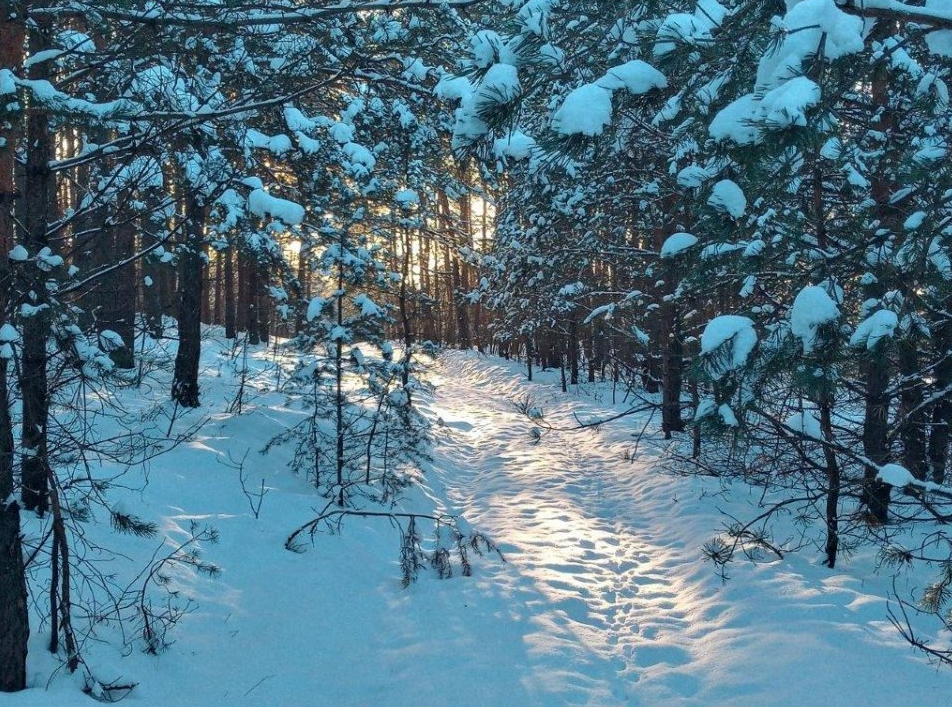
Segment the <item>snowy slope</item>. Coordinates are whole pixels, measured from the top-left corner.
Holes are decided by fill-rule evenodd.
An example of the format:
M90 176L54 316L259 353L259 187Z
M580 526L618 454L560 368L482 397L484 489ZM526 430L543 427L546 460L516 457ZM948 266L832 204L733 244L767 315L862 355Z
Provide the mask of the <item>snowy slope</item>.
M804 706L817 704L937 707L948 704L950 677L929 667L896 638L884 615L888 576L864 582L870 558L858 557L832 574L808 553L775 563L738 567L726 586L702 560L700 547L722 523L717 507L742 509L746 501L722 492L715 482L658 474L655 452L643 445L632 463L624 455L634 447L631 432L645 423L629 420L595 432L549 431L534 445L530 424L513 403L529 396L556 428L613 412L608 389L562 395L549 379L529 384L515 365L470 354L447 353L432 372L435 391L420 403L435 424L437 444L425 488L411 492L401 505L410 511L461 510L470 523L500 543L508 562L487 558L476 563L475 576L441 581L427 574L407 590L400 589L396 532L384 522L348 520L339 536L321 535L303 555L284 550L286 535L324 505L308 484L288 471L288 456L279 450L265 457L257 453L266 440L301 415L273 390L275 370L267 350L253 357L255 394L242 417L224 414L237 384L221 350L207 346L204 408L187 415L211 417L193 441L154 461L145 490L124 492L123 504L158 522L167 538L180 540L191 519L216 527L221 542L203 545L204 556L224 569L217 580L179 572L174 582L198 607L174 630L175 645L156 658L136 651L125 657L106 643L87 643L83 654L100 679L136 680L128 705L394 706L515 707L644 705L650 707ZM0 699L5 706L90 704L43 651L44 627L35 627L30 662L33 690ZM158 542L116 537L102 524L89 530L130 557L116 572L131 572L149 560ZM247 474L272 488L255 520L227 458L248 452ZM129 406L140 399L130 390Z

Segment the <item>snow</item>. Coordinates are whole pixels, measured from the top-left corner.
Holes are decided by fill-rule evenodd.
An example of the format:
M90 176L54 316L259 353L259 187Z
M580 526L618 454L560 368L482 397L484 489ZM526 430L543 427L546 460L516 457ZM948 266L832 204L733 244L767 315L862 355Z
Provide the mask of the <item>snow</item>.
M854 347L864 347L868 350L873 349L882 339L893 337L898 324L898 315L891 310L881 309L870 316L857 327L850 339L850 345Z
M409 189L397 191L394 197L395 201L400 205L404 207L410 207L420 203L420 199L419 195L415 190Z
M501 37L496 32L489 30L483 30L478 32L471 38L470 43L474 61L474 65L481 68L487 68L493 64L503 44Z
M818 104L821 98L820 88L815 82L805 76L797 76L767 91L760 97L754 94L745 95L731 103L716 114L709 127L710 136L718 141L732 141L740 146L759 143L763 138L763 129L777 130L807 126L807 111Z
M310 300L306 313L306 318L308 322L311 322L321 315L321 313L326 305L327 301L325 298L317 296Z
M355 131L352 125L342 122L335 122L330 127L329 131L332 138L341 145L344 145L353 141L355 136Z
M16 75L7 68L0 69L0 96L15 94L17 89Z
M495 140L494 145L494 153L497 159L510 158L517 161L524 160L530 157L537 146L536 141L530 136L518 130L510 133L504 137Z
M364 294L360 294L353 298L354 303L360 310L362 317L380 317L384 315L384 310L375 303L374 303L370 297Z
M449 75L443 75L439 81L435 89L436 95L443 100L451 101L464 99L473 95L475 88L468 78L464 77L457 77Z
M949 256L949 249L943 244L939 238L935 238L930 243L928 253L928 257L930 262L945 280L952 280L952 260Z
M940 30L927 34L926 39L927 44L931 52L939 56L947 58L952 58L952 30Z
M717 373L724 373L744 366L757 343L758 338L751 319L737 315L723 315L714 318L706 325L701 337L701 355L711 356L717 352L723 347L727 345L726 360L717 366Z
M522 91L517 68L509 64L498 63L491 66L480 83L475 95L476 109L484 109L490 106L507 104L513 102Z
M248 197L248 208L251 213L261 218L271 217L279 220L290 226L300 225L303 221L305 216L304 207L294 202L272 196L259 187L251 191Z
M714 185L711 195L708 200L708 204L718 210L728 214L735 219L739 219L745 214L747 207L747 201L743 191L736 183L730 180L722 180Z
M910 215L904 222L903 227L906 230L916 230L920 228L925 221L928 215L925 211L919 211Z
M760 115L760 101L752 94L748 94L737 99L719 111L711 122L709 128L709 133L716 141L723 141L730 140L739 145L748 145L758 143L761 137L761 132L755 123Z
M37 254L36 259L36 263L39 268L45 272L49 272L53 269L61 266L64 264L64 260L61 256L53 254L51 249L48 247L43 247Z
M418 407L434 424L436 443L421 486L409 492L398 508L459 513L461 528L483 531L500 544L506 559L479 558L472 577L440 581L428 573L404 591L399 585L397 532L385 522L352 518L335 534L319 534L301 555L283 549L286 534L324 504L307 481L288 472L291 449L258 454L259 442L299 421L301 412L274 390L275 361L270 347L249 347L249 383L257 392L244 415L224 414L238 385L228 346L209 338L203 352L203 409L179 412L176 428L206 422L195 438L152 462L144 490L134 489L146 470L128 469L122 488L110 489L110 506L157 521L163 538L151 541L113 534L106 519L87 525L92 538L131 558L112 568L125 577L162 545L182 540L192 522L214 525L221 539L201 546L203 557L223 567L221 577L209 578L187 569L173 575L173 587L197 603L173 631L174 645L158 656L122 651L98 640L84 644L84 657L100 679L139 682L126 703L151 707L248 704L418 707L450 703L455 707L727 707L843 704L843 675L848 677L864 707L941 707L947 703L949 681L897 638L885 612L892 576L875 574L876 551L860 549L831 571L812 561L809 549L780 560L738 564L727 584L702 559L700 548L725 520L720 511L746 518L756 508L748 493L717 480L664 474L663 440L652 432L635 451L631 436L649 417L582 432L572 430L578 419L602 419L627 409L611 405L611 384L562 394L554 371L529 384L515 363L473 353L448 352L429 377L436 389L418 393ZM30 690L3 698L9 707L78 707L90 701L46 650L46 631L31 634ZM263 481L268 490L258 519L251 513L235 470L224 463L249 451L244 468L253 487ZM528 431L535 426L509 402L528 398L554 428L534 445ZM125 407L151 420L157 409L134 388L121 393ZM37 532L40 521L29 517L26 531ZM782 532L797 534L796 518ZM918 580L899 575L902 588Z
M739 423L737 418L730 406L726 404L721 404L718 408L718 414L724 424L730 427L738 427Z
M612 124L612 95L614 91L624 89L637 96L653 90L667 87L667 80L659 71L645 62L636 59L611 69L598 81L578 87L569 94L553 117L553 126L563 136L582 135L592 137L601 135L606 127Z
M674 50L681 44L693 45L710 39L712 26L709 21L705 18L685 13L673 13L665 18L657 31L656 42L653 52L655 57L662 57Z
M823 436L819 420L814 411L809 410L795 413L788 417L784 424L798 433L815 440L823 440Z
M907 486L914 486L932 492L937 491L946 496L952 495L952 487L918 479L907 469L901 465L893 463L889 463L878 468L877 479L895 488L903 488Z
M122 99L105 103L95 103L71 96L58 90L49 81L15 78L16 84L29 90L38 102L54 111L70 114L77 114L100 120L113 117L126 110L134 109L134 105L129 101Z
M675 233L667 238L663 244L660 253L660 258L665 259L672 258L678 255L696 245L698 241L697 237L688 233Z
M18 332L10 323L6 322L0 327L0 342L5 343L13 343L19 341L20 337Z
M763 252L766 247L766 243L760 239L756 239L748 243L743 252L744 258L750 258L759 256Z
M837 7L835 0L802 0L788 7L788 11L781 21L780 26L785 32L783 39L773 51L765 55L758 68L757 84L758 90L770 90L800 73L807 58L816 55L822 45L824 59L830 61L862 51L865 45L863 33L864 25L862 18L847 14Z
M947 58L952 58L952 30L947 29L927 33L926 38L926 42L928 47L931 52L939 56ZM925 10L940 16L943 12L947 18L951 15L948 0L926 0L924 7Z
M898 464L887 464L880 467L877 474L877 479L894 487L901 488L915 483L916 479L906 468Z
M351 172L357 176L367 176L376 167L376 159L370 151L365 147L357 143L351 142L343 144L342 149L348 160L347 165Z
M553 124L558 133L564 136L584 135L590 137L600 136L612 121L612 92L596 84L587 84L572 90L554 116Z
M602 79L597 82L599 86L612 91L624 88L633 95L641 95L655 89L662 89L668 87L668 82L662 73L644 61L638 60L633 60L609 70Z
M552 7L559 0L527 0L520 9L517 15L523 26L527 31L538 36L543 37L547 35L547 21Z
M99 335L100 345L104 351L113 351L121 349L125 346L125 344L121 336L113 330L105 329Z
M677 179L678 185L684 188L697 188L703 186L704 182L710 179L714 176L711 171L698 165L690 165L681 170L678 174Z
M813 80L803 76L798 76L767 92L761 100L760 105L764 121L771 127L777 129L807 125L806 113L807 109L817 105L821 98L821 89Z
M281 155L292 150L293 146L290 138L286 135L282 134L271 136L252 129L246 131L245 140L245 144L247 148L262 149L269 151L275 155Z
M801 341L805 355L812 353L815 345L819 328L836 321L840 316L840 311L837 305L824 288L817 286L807 286L800 291L795 299L790 312L790 332Z

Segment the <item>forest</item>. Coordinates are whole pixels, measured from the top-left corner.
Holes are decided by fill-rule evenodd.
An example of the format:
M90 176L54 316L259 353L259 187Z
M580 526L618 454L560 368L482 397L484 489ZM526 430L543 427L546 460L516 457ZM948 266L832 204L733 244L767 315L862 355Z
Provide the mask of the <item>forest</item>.
M0 0L0 705L254 705L526 707L807 707L824 704L941 707L952 701L952 0Z

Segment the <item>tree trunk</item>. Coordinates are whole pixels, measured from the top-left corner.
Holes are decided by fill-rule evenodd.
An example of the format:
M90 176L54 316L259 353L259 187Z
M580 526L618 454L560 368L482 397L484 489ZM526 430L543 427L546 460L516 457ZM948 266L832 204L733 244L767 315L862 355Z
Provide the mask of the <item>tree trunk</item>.
M826 507L825 514L826 518L827 536L825 549L826 557L826 565L831 569L835 567L838 550L838 508L841 482L839 466L834 453L830 445L834 440L831 405L827 400L820 404L820 424L823 437L829 444L824 444L824 454L826 465Z
M245 255L240 250L236 253L237 273L237 300L236 317L237 331L243 333L248 331L249 325L249 316L250 312L248 279L249 277L247 259Z
M99 282L98 290L100 307L97 313L97 328L99 332L110 330L119 334L124 343L123 347L109 353L110 357L118 368L127 369L134 369L136 274L136 265L132 263L127 266L113 270ZM102 254L102 264L132 257L135 252L135 222L125 219L115 227L105 226L99 237L105 239L107 245Z
M212 298L214 291L212 276L213 270L206 265L203 269L203 283L200 312L200 323L207 325L212 324ZM204 264L209 263L208 255L209 249L206 244L202 249L202 253L204 260Z
M225 335L227 339L232 340L236 338L236 319L234 249L230 246L220 254L224 259L224 311Z
M248 343L252 345L260 344L260 324L258 308L259 292L259 275L257 262L252 258L245 256L245 298L247 310L246 317L246 328Z
M26 665L29 631L29 621L27 605L27 592L21 542L19 506L15 500L0 503L0 692L11 692L24 689L26 685ZM10 499L14 491L13 465L14 445L12 425L9 410L9 395L7 385L7 361L0 358L0 499ZM6 36L0 31L0 41ZM5 277L0 283L6 285ZM0 223L0 229L7 225Z
M885 342L880 342L875 349L869 352L870 359L865 365L866 390L865 395L865 413L863 429L863 441L864 455L874 464L865 468L862 500L872 519L879 523L887 523L891 491L891 487L877 480L878 468L888 461L889 453L887 442L888 424L889 398L887 390L889 382L888 370L889 366L885 349Z
M199 369L201 349L201 308L204 262L202 255L202 246L205 209L193 193L186 198L187 237L178 252L178 318L179 344L175 362L174 377L172 387L172 398L180 405L187 408L199 407Z
M335 462L338 493L337 502L340 507L345 506L345 488L344 481L345 459L344 401L343 384L343 341L339 336L335 343L334 351L335 363L335 390L336 394L335 405L336 444ZM344 316L344 267L342 262L338 262L337 283L337 297L336 316L338 328L343 328ZM342 233L339 259L345 251Z
M466 297L468 288L465 279L465 266L461 267L460 257L454 256L452 266L452 287L456 308L456 325L457 337L455 342L459 349L466 350L471 348L471 339L469 315Z
M925 428L927 420L923 403L923 391L916 340L903 339L899 341L899 368L903 382L900 393L899 415L902 422L900 429L900 437L903 447L903 464L916 479L926 480L926 447Z
M684 427L681 412L681 397L683 382L684 356L684 347L681 329L681 315L678 307L672 299L676 286L677 272L673 264L666 269L663 302L661 306L661 345L663 349L662 376L662 428L666 438L670 439L673 433L682 431Z
M268 344L270 339L271 331L271 300L269 290L269 281L266 275L263 277L259 271L256 310L259 326L259 339L261 343Z
M8 360L0 356L0 692L13 692L26 688L26 665L29 631L26 585L21 544L19 507L16 502L2 503L14 493L14 441L8 385ZM14 240L12 210L17 195L14 175L16 139L14 128L19 121L12 115L9 121L0 107L0 327L6 322L9 303L7 299L12 288L11 273L5 256L12 247ZM19 5L0 0L0 69L18 69L21 62L24 30L15 10Z
M570 324L568 344L568 353L570 368L570 381L572 385L579 385L579 348L578 323L573 319Z
M933 409L932 418L932 425L929 438L929 458L932 481L943 485L946 479L950 438L950 425L952 425L952 403L948 392L942 392ZM937 391L945 391L952 383L952 320L946 318L936 331L934 337L934 347L935 359L940 362L936 365L934 386Z
M223 295L224 287L224 279L223 275L224 265L224 257L225 251L216 251L215 259L214 280L214 299L212 323L217 326L221 326L224 322L224 299Z
M23 319L23 351L20 386L22 397L22 499L25 508L43 514L48 508L48 492L49 474L47 444L48 406L47 354L46 347L49 334L50 316L44 288L35 288L24 293L22 304L39 308L34 315ZM53 157L53 138L50 130L48 114L44 108L31 102L27 116L27 142L30 147L26 160L23 220L25 225L24 242L31 256L47 245L47 232L51 208L55 200L54 181L49 165ZM32 24L29 31L30 54L35 55L50 48L50 24L48 19L39 19ZM29 77L34 80L50 80L49 62L39 62L30 68Z
M527 368L527 377L529 381L533 381L533 355L532 336L526 336L525 339L526 354Z
M162 273L163 265L156 262L154 257L148 256L142 260L142 268L144 273L142 294L144 314L145 328L154 339L160 339L164 334L163 319L163 277Z
M299 296L300 301L310 302L310 280L309 265L305 248L305 244L302 242L301 248L298 254L297 275L298 284L300 289ZM303 332L306 322L306 309L299 307L296 314L295 325L295 333Z

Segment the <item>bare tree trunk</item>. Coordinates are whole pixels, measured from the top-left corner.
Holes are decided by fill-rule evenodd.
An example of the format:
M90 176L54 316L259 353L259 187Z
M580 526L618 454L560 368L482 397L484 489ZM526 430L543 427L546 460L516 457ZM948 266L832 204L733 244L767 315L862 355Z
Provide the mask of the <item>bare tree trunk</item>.
M684 427L681 412L681 396L683 384L684 354L684 346L681 328L681 314L673 299L678 274L675 265L671 264L666 270L663 291L666 295L663 299L660 312L661 326L660 331L663 350L662 373L662 427L666 438L670 439L673 433L683 431Z
M471 347L471 339L468 306L465 299L467 288L464 278L465 267L460 261L459 257L454 254L452 265L452 274L451 285L456 306L456 345L461 349L465 350Z
M158 339L164 335L163 319L163 284L162 265L156 263L154 257L145 257L142 262L144 285L142 291L145 327L151 337Z
M111 330L119 334L125 345L121 348L110 352L110 356L118 368L127 369L134 369L135 327L136 267L134 263L125 267L112 270L99 284L98 290L100 306L97 319L97 331ZM103 255L113 261L131 257L135 251L135 222L125 219L121 223L113 227L106 226L100 236L106 240L107 246Z
M203 232L205 209L193 192L186 197L186 238L183 247L179 249L178 270L178 321L179 341L172 387L172 398L180 405L187 408L199 407L199 369L201 349L201 307L204 261L202 255Z
M903 381L900 393L899 415L903 421L900 428L900 436L903 446L903 463L916 479L924 480L926 476L926 443L925 428L927 420L923 403L923 387L919 365L919 357L916 340L903 339L898 342L899 354L899 371Z
M873 463L865 468L862 501L872 518L879 523L887 523L891 491L891 487L877 479L879 468L888 461L889 451L887 443L889 402L888 387L888 358L884 350L885 342L880 342L874 350L869 352L870 359L865 363L865 414L863 428L863 442L864 454Z
M888 391L890 367L885 341L881 341L874 349L868 352L869 357L864 367L865 383L865 413L863 425L863 452L872 463L865 468L862 501L874 522L887 523L892 488L878 480L878 468L889 460L890 452L887 438L889 421L890 396ZM887 62L881 61L876 67L871 89L872 101L879 128L888 143L892 141L895 118L889 99L889 68ZM896 207L891 203L895 185L888 175L890 171L882 165L872 179L871 190L882 225L887 228L893 228L898 224ZM866 297L878 299L886 288L883 284L888 275L879 272L874 286L867 288ZM888 23L881 23L872 31L875 41L884 41L892 33Z
M829 401L823 401L820 405L820 424L823 437L829 444L824 444L824 454L826 465L827 485L826 494L826 508L825 512L827 531L827 536L825 548L826 556L826 565L831 569L835 567L837 557L839 540L838 535L838 508L841 484L839 467L835 454L830 446L834 439L831 405Z
M19 505L15 502L0 503L0 692L13 692L26 688L26 666L29 632L26 586L21 541ZM16 195L14 171L16 142L15 127L18 122L17 116L5 116L0 107L0 256L9 252L13 244L13 224L12 211ZM0 357L0 500L11 498L14 492L14 440L8 384L8 359ZM0 0L0 69L18 69L21 62L24 31L22 22L17 12L18 4ZM0 257L0 326L6 322L9 303L8 296L12 288L11 273L5 257Z
M21 542L19 506L16 501L0 503L0 692L11 692L24 689L26 685L26 663L29 633L29 624L25 575ZM14 492L13 462L14 444L7 379L8 372L6 359L0 359L0 499L10 499ZM6 277L0 276L0 285L6 285ZM0 40L5 35L0 31ZM0 223L0 230L6 224ZM6 302L0 302L5 308Z
M205 266L203 269L203 281L200 314L200 320L202 324L208 325L212 323L212 297L214 290L212 283L212 276L213 270L209 267ZM209 249L207 245L202 248L202 254L204 259L203 263L209 263L208 257Z
M258 319L259 339L261 343L268 344L270 339L271 331L271 300L269 292L269 281L266 274L263 275L259 270L258 280L256 312Z
M309 265L304 243L302 243L301 248L298 254L297 277L300 289L300 299L304 301L309 301L310 297L310 278ZM305 316L306 312L303 308L299 308L295 320L295 332L302 332L306 321Z
M214 299L212 323L217 326L221 326L224 322L224 256L226 251L216 251L215 259L214 278Z
M952 403L948 392L942 392L933 409L931 429L929 439L929 457L932 480L937 483L945 483L946 478L952 421ZM936 367L934 386L937 391L945 391L952 383L952 320L947 318L935 331L934 340L934 355L939 362Z
M47 342L49 335L50 313L45 304L46 293L40 287L24 292L22 304L38 308L35 314L23 320L23 352L20 387L22 396L22 499L25 508L43 514L48 508L49 469L47 448L48 418ZM29 253L34 254L47 245L47 232L51 207L55 198L53 177L49 165L53 157L53 141L47 111L32 101L27 110L27 141L30 148L27 152L24 192L25 197L23 219L25 225L24 242ZM49 48L51 33L49 19L37 19L31 25L29 31L30 54L35 55ZM34 80L50 80L49 62L40 62L32 66L28 75Z
M237 273L237 302L236 315L237 331L243 333L249 330L250 301L248 264L246 256L240 250L236 252Z
M568 342L568 353L570 368L570 381L572 385L578 385L579 381L579 348L578 325L577 321L573 319L570 324Z
M335 363L335 390L336 394L335 405L336 443L335 463L338 492L337 502L340 507L345 506L345 488L344 481L345 459L344 399L343 388L343 339L339 336L335 343L334 351ZM343 262L339 261L337 275L337 297L336 316L338 328L342 328L344 320L344 267ZM340 253L345 253L343 232L341 236Z
M678 312L674 311L664 314L664 375L662 387L662 426L666 438L671 438L673 433L683 431L684 425L681 413L681 397L683 382L683 343L680 331Z
M472 339L468 300L467 296L469 292L468 264L461 260L458 246L453 253L453 286L456 302L457 344L460 349L466 350L472 347ZM461 242L457 245L468 248L472 248L472 206L470 197L468 193L462 196L460 203L460 218ZM461 179L465 179L465 168L461 168Z
M236 337L236 333L235 268L234 264L235 256L233 247L229 246L221 255L224 259L224 311L225 335L227 339L232 340Z
M525 337L526 356L527 368L527 377L529 381L533 381L533 354L534 356L531 334Z
M245 256L245 297L247 310L246 315L246 324L247 340L250 345L256 345L260 343L260 325L258 308L259 292L259 275L257 262L251 257Z
M404 229L404 244L403 261L401 277L401 285L399 295L399 305L405 351L404 356L409 357L414 341L414 333L412 327L412 320L409 308L410 306L408 288L410 276L410 266L411 252L409 232ZM409 366L403 368L400 379L405 387L409 381Z
M444 294L445 300L444 304L443 331L440 344L451 345L458 341L454 325L456 321L456 307L454 283L452 277L451 246L447 243L444 248L443 258Z

